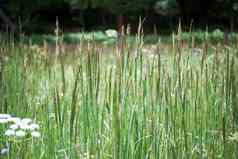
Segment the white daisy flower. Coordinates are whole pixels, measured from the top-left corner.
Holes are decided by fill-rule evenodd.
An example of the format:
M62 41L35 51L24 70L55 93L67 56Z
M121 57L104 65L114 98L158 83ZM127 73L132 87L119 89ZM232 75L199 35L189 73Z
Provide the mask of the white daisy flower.
M16 134L14 130L9 129L5 131L5 135L9 137L12 136L14 136Z
M0 154L3 155L7 154L9 151L9 149L8 148L5 148L1 149L1 150Z
M4 124L9 122L8 121L7 119L0 118L0 124Z
M37 130L39 129L39 125L34 123L33 123L29 125L31 131L36 130Z
M19 128L19 125L17 124L12 124L14 125L10 125L10 129L15 130Z
M0 114L0 119L6 119L11 118L11 115L7 114Z
M21 122L21 119L16 117L12 117L8 119L8 122L19 123Z
M40 132L36 131L33 131L31 134L31 136L35 138L39 138L41 136Z
M33 121L29 118L23 118L21 121L21 123L28 124L32 122Z
M26 136L26 132L22 130L20 130L16 131L16 135L15 133L16 137L25 137Z
M30 130L31 127L29 127L31 126L25 123L21 123L20 126L21 129L26 130Z

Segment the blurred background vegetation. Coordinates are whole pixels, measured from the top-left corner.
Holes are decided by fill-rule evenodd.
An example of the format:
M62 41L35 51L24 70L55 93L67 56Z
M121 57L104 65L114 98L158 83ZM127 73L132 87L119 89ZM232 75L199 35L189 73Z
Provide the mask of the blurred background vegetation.
M206 29L207 25L210 28L217 28L229 31L236 31L238 20L238 0L198 0L194 1L188 0L110 0L30 0L0 0L0 22L1 30L5 31L7 24L12 29L20 30L19 28L25 32L31 33L33 32L42 33L54 31L56 18L58 16L61 28L66 32L101 30L101 29L110 28L119 29L124 25L130 24L133 33L137 30L139 18L145 19L144 24L144 31L149 33L154 32L155 28L160 32L165 33L169 30L177 27L180 18L185 29L189 29L190 24L201 29Z

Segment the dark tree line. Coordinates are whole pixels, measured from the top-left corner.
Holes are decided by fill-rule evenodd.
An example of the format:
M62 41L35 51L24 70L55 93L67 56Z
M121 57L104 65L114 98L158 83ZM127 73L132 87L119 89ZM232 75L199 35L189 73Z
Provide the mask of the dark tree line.
M238 0L33 0L0 0L0 22L10 25L21 23L22 26L26 26L33 23L37 23L44 21L54 22L57 16L61 22L62 21L71 23L73 22L77 23L81 27L87 29L93 26L117 25L118 29L120 30L122 26L128 23L137 23L140 16L141 18L145 17L152 24L161 23L161 17L168 20L172 17L180 18L186 24L190 23L192 19L195 22L209 22L212 18L216 24L218 19L222 23L228 23L232 30L233 30L238 22Z

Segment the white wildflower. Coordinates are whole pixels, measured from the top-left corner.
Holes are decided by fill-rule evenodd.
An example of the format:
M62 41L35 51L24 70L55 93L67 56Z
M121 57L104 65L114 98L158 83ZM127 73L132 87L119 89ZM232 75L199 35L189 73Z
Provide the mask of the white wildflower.
M12 117L8 119L8 122L18 123L21 122L21 119L16 117Z
M0 119L6 119L11 118L11 115L7 114L0 114Z
M21 121L21 123L28 124L32 122L33 121L29 118L23 118Z
M37 130L39 129L39 125L34 123L33 123L29 125L31 131L36 130Z
M9 129L5 131L5 135L11 137L9 136L14 136L15 135L15 131L10 129Z
M8 114L0 114L0 124L4 124L8 122L8 119L12 117Z
M0 118L0 124L4 124L9 122L7 121L9 120L5 119Z
M25 137L26 136L26 132L22 130L18 130L18 132L17 130L15 135L18 137Z
M3 155L7 154L9 151L9 149L8 148L5 148L1 149L1 150L0 154Z
M10 129L15 130L19 128L19 125L17 124L12 124L14 125L10 125Z
M36 131L33 131L31 134L31 136L35 138L39 138L41 136L40 132Z
M30 125L29 125L25 123L20 123L22 124L19 124L21 129L26 130L30 130Z

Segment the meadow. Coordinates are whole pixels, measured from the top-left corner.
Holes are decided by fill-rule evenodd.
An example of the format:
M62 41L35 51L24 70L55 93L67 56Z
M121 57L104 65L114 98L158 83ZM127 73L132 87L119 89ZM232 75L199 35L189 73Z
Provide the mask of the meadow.
M186 42L181 41L181 33L170 37L170 42L164 43L159 41L152 46L143 43L143 36L139 35L131 42L124 41L124 49L118 49L116 44L99 44L92 39L82 40L70 48L62 42L60 36L52 45L45 42L42 46L23 42L14 43L1 40L0 73L0 158L7 159L95 159L205 159L236 159L238 154L238 40L226 44L222 42L212 43L208 36L204 37L196 48L196 42L192 38ZM40 134L18 134L14 131L21 128L26 133L30 128L19 125L16 129L12 124L12 117L18 118L18 120L40 124L38 130ZM20 118L32 119L26 121ZM9 130L14 133L5 133Z

